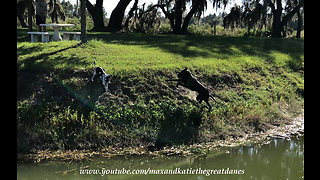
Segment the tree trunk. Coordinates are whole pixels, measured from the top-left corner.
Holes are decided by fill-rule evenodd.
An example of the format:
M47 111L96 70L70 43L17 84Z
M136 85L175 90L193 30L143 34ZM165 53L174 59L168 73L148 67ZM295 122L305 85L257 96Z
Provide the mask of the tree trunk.
M164 5L159 5L159 7L160 7L162 11L165 15L166 18L169 19L171 29L174 30L175 27L173 14L169 13L171 12L166 11L164 7L166 6Z
M181 34L182 32L182 26L181 28L182 20L182 12L183 14L182 6L183 0L177 0L175 6L176 6L175 11L175 23L173 31L174 34Z
M92 5L89 0L86 0L86 6L88 10L92 17L94 23L94 27L93 27L92 31L105 31L105 29L103 17L103 0L96 0L96 2L95 6Z
M277 9L275 8L275 4L270 1L272 0L267 0L268 5L269 7L270 5L273 16L272 29L272 37L281 37L281 32L282 32L284 28L283 26L287 24L288 20L291 19L294 14L304 5L304 0L299 1L299 4L291 11L285 16L281 19L282 11L283 10L281 0L276 0L277 5Z
M297 31L296 38L301 38L302 23L302 19L300 11L300 8L297 12L298 20Z
M201 2L202 1L198 0L194 3L196 4L193 4L191 9L185 18L184 21L182 28L182 32L181 30L182 33L186 33L187 31L188 26L191 19L194 14L196 13L199 6Z
M81 0L80 8L81 14L81 38L80 36L81 40L81 43L86 43L87 41L86 26L86 10L85 12L86 4L86 0Z
M33 5L32 0L30 0L27 2L28 10L28 30L29 32L33 31L32 27L33 23L32 18L34 14L34 9Z
M272 16L274 17L272 24L272 37L281 37L282 26L281 21L281 12L280 15L276 15Z
M24 11L26 7L26 6L25 2L17 2L17 15L18 19L20 22L21 26L25 28L28 27L24 21L24 16L23 18Z
M73 13L73 17L74 16L78 18L79 16L79 5L78 0L76 0L76 5L75 9Z
M131 1L132 0L120 0L116 7L115 8L112 12L111 14L109 23L107 27L107 31L114 32L120 31L122 28L122 22L123 20L126 7L128 6Z
M214 21L214 36L216 36L216 31L217 21Z
M283 28L281 20L282 10L283 10L281 0L276 0L277 5L277 9L273 8L272 11L273 15L272 32L272 37L277 37L275 38L281 37L281 33Z

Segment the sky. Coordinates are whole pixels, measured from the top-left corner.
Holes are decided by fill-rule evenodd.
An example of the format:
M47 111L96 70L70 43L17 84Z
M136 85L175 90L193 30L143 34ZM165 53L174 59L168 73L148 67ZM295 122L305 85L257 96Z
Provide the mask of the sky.
M120 0L104 0L103 5L107 13L107 17L110 17L111 14L113 9L114 9L119 1ZM218 12L217 12L215 8L212 7L212 3L209 0L207 5L207 9L204 14L204 16L208 16L206 15L222 12L222 9L218 10ZM157 0L139 0L138 6L140 6L144 3L146 3L146 7L147 6L152 3L155 4L159 1ZM225 10L227 12L229 12L231 7L236 3L236 4L240 5L241 1L242 0L235 0L228 4ZM134 0L132 0L130 4L128 6L126 10L127 13L131 8L133 6ZM76 4L76 0L70 0L68 1L72 4ZM95 4L96 0L88 0L93 4ZM62 0L60 0L61 3ZM69 0L65 0L67 1ZM80 4L80 1L79 2Z

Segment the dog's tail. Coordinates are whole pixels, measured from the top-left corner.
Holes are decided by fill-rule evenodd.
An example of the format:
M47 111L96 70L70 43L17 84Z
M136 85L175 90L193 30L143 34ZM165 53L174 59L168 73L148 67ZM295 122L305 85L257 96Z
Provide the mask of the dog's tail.
M215 97L210 94L208 95L216 102L217 102L215 98Z

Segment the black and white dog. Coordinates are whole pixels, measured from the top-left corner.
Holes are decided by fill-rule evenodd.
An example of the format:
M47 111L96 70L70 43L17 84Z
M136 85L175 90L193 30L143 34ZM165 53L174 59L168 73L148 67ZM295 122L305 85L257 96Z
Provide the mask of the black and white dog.
M102 67L97 67L94 59L95 70L94 68L94 73L91 79L91 81L94 81L95 76L99 76L102 82L102 84L104 87L106 92L108 92L109 91L108 86L110 82L111 75L107 74Z

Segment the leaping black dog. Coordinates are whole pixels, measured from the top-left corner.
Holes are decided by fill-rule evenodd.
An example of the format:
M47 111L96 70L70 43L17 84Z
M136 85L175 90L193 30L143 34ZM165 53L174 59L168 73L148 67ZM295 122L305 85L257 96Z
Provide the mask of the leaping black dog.
M108 90L108 85L110 82L111 75L107 74L102 67L96 66L95 60L94 59L95 70L94 68L94 73L91 79L91 81L94 81L95 76L99 76L102 82L102 84L104 87L106 92L108 92L109 88Z
M209 112L212 108L208 101L210 96L216 103L215 97L210 94L207 88L203 85L189 72L187 68L186 68L179 73L178 74L178 79L171 79L166 81L177 81L177 87L180 85L185 87L191 90L198 92L198 96L196 98L200 103L203 101L205 101L209 108Z

